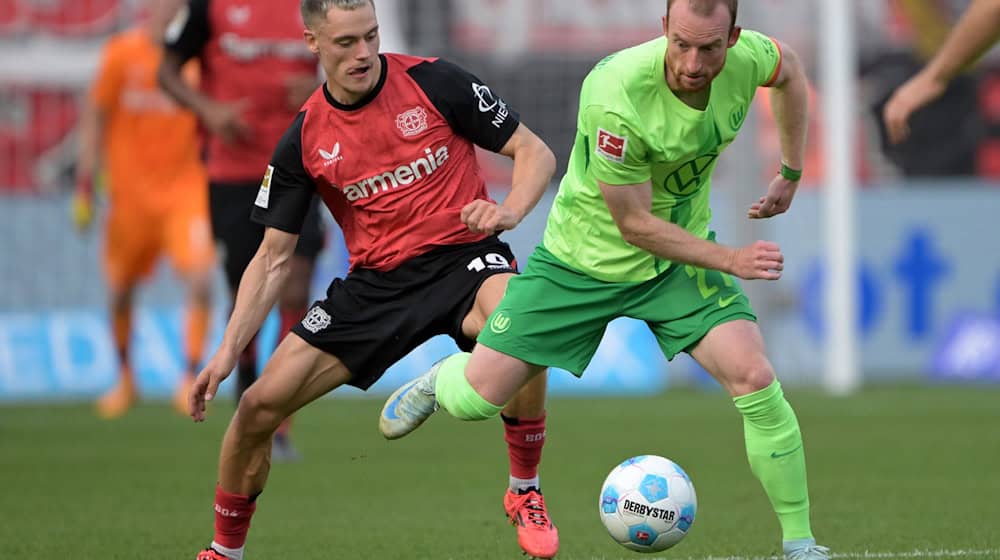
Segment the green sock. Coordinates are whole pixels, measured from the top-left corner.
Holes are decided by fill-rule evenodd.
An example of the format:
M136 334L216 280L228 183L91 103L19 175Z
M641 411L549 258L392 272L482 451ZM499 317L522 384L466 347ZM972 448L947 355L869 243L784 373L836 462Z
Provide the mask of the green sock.
M778 517L785 540L812 538L809 515L809 504L805 458L800 430L795 413L785 398L779 382L776 380L766 388L750 394L734 398L735 405L744 418L745 443L751 470L760 481Z
M471 357L470 353L457 353L448 357L440 364L437 375L435 387L436 398L439 405L455 417L464 420L482 420L494 417L502 410L504 406L498 406L491 403L478 394L465 377L465 367Z

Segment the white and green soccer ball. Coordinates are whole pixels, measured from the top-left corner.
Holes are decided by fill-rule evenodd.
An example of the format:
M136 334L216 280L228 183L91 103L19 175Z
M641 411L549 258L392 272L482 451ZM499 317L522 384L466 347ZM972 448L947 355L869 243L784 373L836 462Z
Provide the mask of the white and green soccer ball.
M599 499L600 518L615 542L629 549L640 552L658 552L673 547L685 537L694 522L697 508L697 500L693 483L682 468L668 459L653 455L644 455L627 459L611 471L604 482Z

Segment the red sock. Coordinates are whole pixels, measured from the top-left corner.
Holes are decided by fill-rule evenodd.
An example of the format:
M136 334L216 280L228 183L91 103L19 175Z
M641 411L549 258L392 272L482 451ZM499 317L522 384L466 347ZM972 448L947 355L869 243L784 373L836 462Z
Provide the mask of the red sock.
M224 547L234 549L242 548L246 541L252 515L256 508L255 497L251 497L227 493L217 484L214 510L215 508L215 531L214 542Z
M300 322L305 315L306 311L306 308L297 308L293 309L281 309L279 313L280 317L280 321L279 342L287 334L296 323Z
M546 434L545 427L545 414L536 419L521 419L504 417L505 438L507 443L510 463L510 472L513 477L521 479L531 479L537 476Z
M277 435L282 437L286 437L289 435L293 421L293 416L289 416L280 424L275 433Z

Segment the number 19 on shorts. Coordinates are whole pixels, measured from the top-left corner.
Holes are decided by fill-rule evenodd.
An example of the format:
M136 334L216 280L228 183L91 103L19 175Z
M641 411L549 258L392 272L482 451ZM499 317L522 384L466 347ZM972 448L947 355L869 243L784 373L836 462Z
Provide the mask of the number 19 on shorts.
M507 258L500 254L496 253L489 253L484 256L475 258L467 264L467 270L474 272L482 272L488 269L493 270L509 270L513 271L513 267L510 263Z

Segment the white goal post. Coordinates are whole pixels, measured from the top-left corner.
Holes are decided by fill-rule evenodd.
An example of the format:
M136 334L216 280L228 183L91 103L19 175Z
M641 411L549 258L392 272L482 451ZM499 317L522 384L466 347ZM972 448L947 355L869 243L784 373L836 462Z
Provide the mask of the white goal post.
M833 394L846 395L855 392L860 385L861 379L857 347L857 284L855 238L856 227L855 216L856 164L852 141L856 138L857 100L857 50L854 36L855 10L853 2L837 0L820 0L822 30L821 36L822 107L826 169L824 205L825 300L826 336L824 387Z

